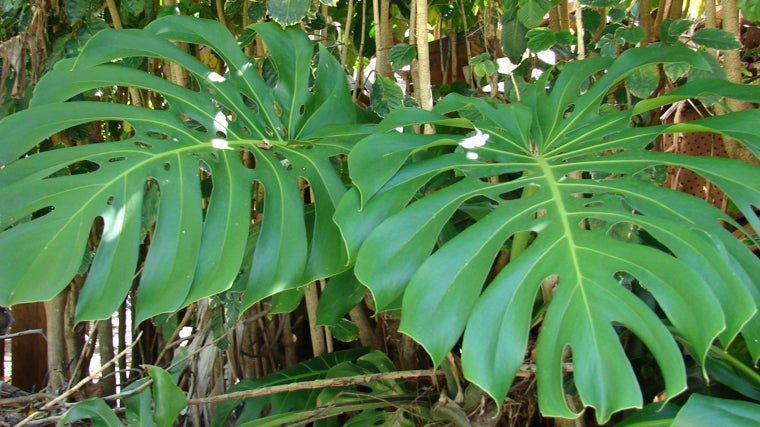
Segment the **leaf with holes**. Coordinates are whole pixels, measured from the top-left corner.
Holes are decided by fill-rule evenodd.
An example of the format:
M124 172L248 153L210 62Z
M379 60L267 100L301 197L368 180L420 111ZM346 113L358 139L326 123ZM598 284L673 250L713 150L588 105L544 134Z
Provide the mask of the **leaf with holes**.
M490 394L498 402L504 398L526 355L536 303L548 302L537 340L536 356L539 405L543 415L571 418L579 415L566 404L565 393L577 393L584 405L594 407L599 421L605 423L616 410L643 406L640 388L617 334L626 328L641 339L661 368L668 398L675 396L686 387L684 360L668 325L687 343L695 359L702 362L715 338L728 345L741 331L755 358L760 356L757 304L760 299L760 261L720 222L740 227L732 218L697 198L658 186L648 175L667 164L694 170L724 190L757 231L760 227L752 206L760 206L760 168L729 159L693 157L651 151L655 137L666 132L713 131L743 141L756 155L760 150L760 137L755 130L760 111L754 110L674 125L642 125L638 115L686 98L716 94L758 102L760 88L730 84L722 80L698 80L665 96L642 101L632 109L621 110L604 105L608 93L638 68L665 62L680 62L707 68L700 55L678 46L628 50L615 60L601 57L569 63L557 74L549 72L522 93L522 102L506 105L450 94L430 112L395 110L378 127L378 133L358 143L349 156L349 167L358 190L348 191L335 214L355 263L355 275L371 290L379 310L401 309L401 330L420 342L438 365L461 338L462 363L465 376ZM425 122L467 128L445 116L452 112L472 119L470 136L400 134L395 129ZM622 276L635 278L653 297L668 320L662 319L620 282ZM574 364L573 387L567 388L563 363L568 358ZM467 206L489 206L489 212L469 215ZM444 240L445 228L452 223L462 231Z
M0 304L5 306L21 302L49 299L66 286L77 271L89 241L98 248L78 300L77 319L107 318L119 305L139 272L137 315L140 321L161 312L172 312L189 303L229 288L244 265L248 271L246 305L274 294L344 270L346 257L338 230L331 218L335 206L345 190L338 159L349 148L355 112L341 67L323 47L318 48L297 28L283 29L273 22L253 25L272 53L268 60L275 72L274 82L265 82L222 24L188 17L170 16L152 22L143 30L103 31L93 38L78 58L60 62L38 85L31 108L0 121L4 141L0 148L0 252L13 255L0 259ZM117 141L44 151L35 147L53 135L80 124L99 126L104 120L119 121L132 132ZM181 87L149 73L121 65L122 58L152 57L176 63L190 78L189 88ZM75 101L80 93L111 86L139 88L146 97L146 107L107 102ZM212 71L171 41L207 46L228 66L224 76ZM252 220L252 210L261 217L252 260L243 258ZM149 234L149 250L141 263L141 231ZM84 165L84 173L60 173ZM307 204L312 215L303 215Z

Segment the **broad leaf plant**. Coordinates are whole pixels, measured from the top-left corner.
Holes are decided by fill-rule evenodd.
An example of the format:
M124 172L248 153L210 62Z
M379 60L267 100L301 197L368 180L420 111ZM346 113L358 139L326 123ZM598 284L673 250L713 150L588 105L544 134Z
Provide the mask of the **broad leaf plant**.
M252 26L271 52L264 62L250 61L220 23L175 16L158 19L142 30L104 30L91 39L78 58L62 61L39 83L30 108L0 121L0 306L52 298L79 272L94 229L98 241L77 306L78 320L108 317L136 285L138 320L177 309L243 282L247 304L350 270L371 291L377 310L393 310L401 316L401 330L419 342L438 365L451 350L461 351L464 375L498 401L503 401L534 337L540 410L547 416L576 417L565 396L573 393L604 422L616 411L644 405L636 377L619 338L625 330L642 341L660 366L668 399L687 388L683 351L702 364L711 345L743 339L755 360L760 356L760 320L755 316L760 298L760 263L744 242L756 243L735 219L699 199L662 187L654 177L668 164L693 170L721 188L754 230L760 229L754 208L760 205L760 169L734 160L684 156L652 150L657 136L668 132L717 131L760 155L760 111L755 109L678 124L658 124L651 118L665 105L699 97L726 96L760 102L760 88L706 79L690 81L670 93L623 108L608 102L630 72L642 66L672 62L708 69L703 57L682 46L632 49L615 58L596 58L569 63L562 70L546 72L511 105L456 95L442 99L432 112L400 106L375 127L360 126L339 65L325 48L315 46L301 30L266 22ZM80 124L119 120L131 131L118 141L44 150L42 143L55 134ZM160 100L145 106L79 100L80 93L114 86L138 88ZM153 58L175 63L192 76L187 88L132 67L127 58ZM215 73L173 41L209 48L228 66L224 75ZM434 126L438 133L422 134L412 131L418 125ZM342 167L347 153L349 183Z
M59 62L40 82L30 108L0 123L5 142L0 145L0 231L0 247L6 255L0 262L0 304L50 299L64 288L80 267L94 219L102 218L102 234L77 305L78 320L103 318L114 312L134 283L141 243L141 230L151 227L150 218L156 217L148 252L140 269L136 308L138 320L178 309L194 301L228 289L244 265L248 267L247 304L345 270L346 256L338 230L331 218L336 204L346 190L338 158L348 150L340 135L334 132L327 138L318 136L327 126L356 123L355 112L340 65L321 45L314 56L314 44L297 28L284 29L272 22L252 26L269 48L267 81L257 72L257 65L246 57L228 31L217 22L173 15L150 23L144 30L108 30L97 34L78 58ZM123 120L134 132L119 141L38 152L36 147L48 137L76 125L103 120ZM133 87L159 95L166 103L149 108L115 103L71 100L86 91L113 85ZM125 58L159 58L180 65L193 79L186 88L129 66ZM229 68L222 76L171 42L182 42L210 48ZM87 173L71 174L60 172L82 162L94 166ZM252 259L243 260L249 233L256 241ZM210 180L210 199L203 207L203 179ZM149 192L157 184L158 192L157 214ZM314 200L305 209L304 199ZM247 166L242 159L253 157Z
M729 159L690 157L651 150L657 136L668 132L714 131L741 141L757 155L760 149L758 109L686 123L646 125L648 116L665 104L715 94L757 101L760 95L756 87L735 86L720 80L696 80L662 97L639 102L633 109L618 109L606 103L607 97L635 68L672 61L703 69L708 66L699 55L681 46L629 50L617 59L596 58L570 63L556 76L547 72L523 94L520 103L501 104L452 94L437 104L432 113L397 108L380 124L376 133L359 142L348 158L355 187L343 198L336 217L345 234L359 280L371 290L378 310L400 310L400 330L419 342L438 365L460 340L464 375L501 402L525 359L533 324L540 323L535 351L539 405L544 415L571 418L579 416L566 403L566 394L577 394L585 405L595 408L598 420L605 423L616 410L643 406L639 384L618 335L628 329L646 345L661 369L668 398L686 390L684 358L673 334L687 342L691 355L702 364L714 339L728 346L741 332L755 360L760 356L760 320L755 316L760 298L760 261L724 225L742 229L731 217L700 199L659 186L653 178L663 166L674 165L695 171L723 189L756 231L759 224L754 209L760 202L760 168ZM398 129L425 123L470 129L468 136L400 134ZM634 283L654 299L664 319L632 291ZM506 252L509 261L501 268L494 269ZM573 372L563 372L565 361L572 361Z

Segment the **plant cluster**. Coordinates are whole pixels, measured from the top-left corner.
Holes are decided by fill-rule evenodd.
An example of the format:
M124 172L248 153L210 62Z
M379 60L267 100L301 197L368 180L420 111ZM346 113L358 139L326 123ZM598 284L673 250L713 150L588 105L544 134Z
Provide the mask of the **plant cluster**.
M367 299L378 315L400 320L398 330L420 344L447 385L438 402L403 383L404 376L384 352L353 349L331 353L264 376L241 380L217 408L213 425L224 425L232 416L239 425L279 425L298 422L413 425L421 420L466 425L477 411L493 416L500 412L517 378L535 369L539 410L544 416L572 419L589 412L600 423L621 420L620 411L638 408L621 425L652 422L695 425L717 419L739 426L760 414L760 376L754 367L760 355L760 261L756 256L760 178L759 167L730 158L688 156L656 150L661 135L708 131L735 141L755 157L760 156L759 109L751 108L675 124L657 119L669 106L690 103L712 104L725 98L760 103L760 87L727 82L712 56L694 46L731 50L736 42L717 29L700 30L681 41L686 23L666 21L659 44L633 48L644 36L613 3L594 3L618 24L592 35L599 55L546 68L539 77L515 82L503 99L448 94L430 110L408 105L388 80L379 79L373 116L356 106L337 54L296 27L270 22L252 23L237 41L219 21L168 14L154 21L145 11L129 17L151 21L141 29L101 29L71 58L61 58L39 81L27 108L0 120L0 252L13 255L0 258L0 306L53 299L77 276L85 276L76 301L76 321L108 318L129 297L137 323L185 311L210 298L229 315L208 320L220 340L233 328L235 316L265 301L273 314L293 311L318 283L323 285L315 320L346 341L356 341L361 329L351 311ZM148 376L122 390L127 411L120 419L103 399L87 400L68 411L64 423L88 417L105 426L144 421L170 426L187 407L215 402L189 399L178 385L185 362L175 360L171 368L147 367ZM501 16L503 29L522 34L523 51L505 52L518 64L526 48L571 52L570 31L535 29L553 2L527 0ZM668 166L691 170L722 190L732 205L729 213L698 198L662 186ZM697 393L687 382L695 369L697 381L716 380L741 399L730 400ZM307 1L301 9L266 9L279 22L292 25L308 14ZM268 51L252 60L242 49L257 37ZM98 135L97 143L79 144L61 136L82 132ZM391 53L398 66L415 56L407 44ZM482 56L476 58L484 77L496 73ZM86 17L72 8L70 19ZM230 12L243 2L226 2Z

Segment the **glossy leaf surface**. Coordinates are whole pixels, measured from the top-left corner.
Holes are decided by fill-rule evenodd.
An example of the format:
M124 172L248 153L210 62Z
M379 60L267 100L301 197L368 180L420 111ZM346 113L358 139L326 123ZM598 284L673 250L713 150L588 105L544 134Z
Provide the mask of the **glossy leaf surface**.
M0 122L4 139L0 145L0 252L16 254L0 260L0 305L50 299L67 284L80 266L94 220L102 219L101 238L77 307L78 320L109 317L132 285L139 267L137 315L139 321L161 312L171 312L198 299L227 289L244 266L250 265L247 282L246 304L345 269L346 258L338 231L331 218L334 206L346 190L334 158L348 149L340 135L324 134L327 126L355 123L355 112L341 67L321 45L318 50L299 28L284 29L272 22L253 26L272 52L269 60L276 71L275 80L266 83L221 23L187 17L171 16L154 21L143 30L103 31L91 40L77 59L62 61L38 84L32 107ZM70 127L104 120L122 121L134 131L121 140L39 152L34 148L47 138ZM75 101L80 93L114 85L139 88L154 94L151 108L105 102ZM170 61L180 66L191 77L188 89L140 70L121 65L121 58L144 57ZM225 75L219 75L171 42L178 41L210 48L228 66ZM243 258L252 220L251 209L263 214L252 260ZM151 244L143 265L137 266L142 234L151 229ZM158 186L157 212L148 206L147 188ZM84 162L93 169L82 174L59 173ZM304 192L308 193L314 212L307 224L304 213ZM202 179L210 184L210 199L203 205ZM243 156L252 157L252 166L244 166Z
M757 229L758 224L752 207L760 204L760 169L733 160L679 156L650 150L655 137L666 132L715 131L741 140L757 154L760 138L752 129L760 119L758 110L675 125L633 126L639 115L668 103L713 92L759 100L757 87L732 86L724 81L697 81L662 99L650 100L633 109L603 108L606 94L638 67L667 62L681 62L704 68L702 57L684 48L664 48L628 50L617 59L598 58L570 63L554 79L549 72L522 95L522 102L506 105L453 95L441 101L432 113L396 110L378 127L388 135L374 135L358 143L348 159L358 191L347 192L336 215L352 255L356 257L355 274L372 292L379 309L401 309L401 329L423 345L437 365L463 335L462 360L465 376L501 402L525 358L535 302L542 286L558 281L556 289L543 289L551 299L540 327L536 351L540 410L545 416L577 417L566 403L562 363L568 355L574 366L573 383L584 405L594 407L601 423L617 410L643 406L636 377L617 335L626 327L643 341L661 368L668 396L675 396L687 387L683 357L664 321L620 281L630 275L652 295L668 320L703 362L710 345L717 337L726 345L744 329L747 343L758 339L755 314L760 280L760 264L755 256L720 223L734 220L699 199L661 187L649 177L666 164L692 169L723 189ZM414 124L415 120L468 127L445 121L452 111L472 120L468 137L398 133L393 129ZM451 219L475 204L488 210L470 218L470 225L446 240L441 238ZM494 260L527 236L528 246L499 270L493 272Z
M741 427L755 425L760 417L760 404L736 400L726 399L694 394L689 399L678 413L672 425L674 427L705 427L719 425L729 427Z

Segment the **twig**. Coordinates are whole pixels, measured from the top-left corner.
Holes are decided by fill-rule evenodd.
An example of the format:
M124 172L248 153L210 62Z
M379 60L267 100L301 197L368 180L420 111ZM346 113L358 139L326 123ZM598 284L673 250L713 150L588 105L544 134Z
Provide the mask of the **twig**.
M57 396L51 394L45 393L36 393L34 394L26 395L24 396L12 397L0 399L0 407L5 406L10 406L14 405L25 404L32 401L39 400L48 400L53 399Z
M28 416L16 426L19 427L26 425L30 422L58 404L64 401L78 390L83 387L98 375L114 363L120 358L124 356L139 342L142 332L140 332L130 345L112 359L104 364L97 370L84 378L73 387L68 390L54 399L50 401Z
M353 385L362 384L375 381L382 381L406 379L435 376L439 376L443 375L443 371L420 370L412 370L408 371L399 371L383 373L317 380L300 382L267 387L195 399L188 400L188 405L199 405L222 402L222 401L247 398L252 398L286 392L318 389L330 387L343 387Z
M71 388L71 387L76 376L81 370L86 358L88 361L88 365L92 356L91 349L94 349L95 342L97 337L97 333L95 331L101 321L96 321L92 326L88 339L80 352L77 362L73 371L71 371L71 377L69 381L66 385L66 388Z
M44 329L28 329L30 330L26 330L8 334L0 335L0 340L3 340L9 338L13 338L26 335L37 334L41 335L46 341L48 339L47 338L43 330Z
M287 392L318 389L330 387L343 387L377 381L382 381L406 379L425 377L436 377L444 375L444 371L418 370L407 370L373 374L299 382L236 392L226 394L188 400L188 406L217 403L229 400L253 398ZM535 364L523 364L516 375L518 377L530 377L536 372ZM573 372L573 363L562 363L563 372Z
M173 332L167 343L161 351L158 356L155 360L160 363L161 360L171 347L174 341L179 335L181 331L189 322L192 316L196 310L196 304L193 304L187 309L185 314Z

